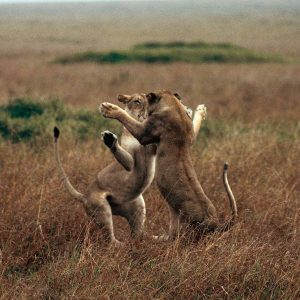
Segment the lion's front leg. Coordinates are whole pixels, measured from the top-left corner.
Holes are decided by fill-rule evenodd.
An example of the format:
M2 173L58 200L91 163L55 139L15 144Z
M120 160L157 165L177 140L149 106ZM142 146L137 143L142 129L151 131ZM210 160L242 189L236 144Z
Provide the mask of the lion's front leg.
M99 109L103 116L107 118L111 118L116 119L123 124L130 133L143 145L149 144L155 142L152 134L153 126L149 126L148 121L140 122L131 117L126 111L116 105L106 102L100 105Z
M198 134L201 126L202 120L206 120L205 119L207 115L207 109L205 105L203 104L199 105L198 105L195 111L193 121L193 125L195 137L197 137Z
M132 170L134 166L134 160L131 154L127 151L118 143L118 139L116 135L111 132L106 130L107 131L102 132L102 137L105 144L111 151L115 157L118 162L128 171Z

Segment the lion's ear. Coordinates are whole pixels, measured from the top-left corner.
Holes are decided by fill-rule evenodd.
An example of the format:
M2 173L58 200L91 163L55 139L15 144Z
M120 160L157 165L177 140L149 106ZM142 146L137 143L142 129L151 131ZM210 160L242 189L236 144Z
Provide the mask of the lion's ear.
M159 102L160 98L157 94L150 92L152 93L148 93L146 96L147 99L149 104L153 104Z
M118 97L118 101L123 103L125 104L129 102L131 98L131 96L123 94L119 94Z
M181 101L181 96L177 93L172 94L179 100Z

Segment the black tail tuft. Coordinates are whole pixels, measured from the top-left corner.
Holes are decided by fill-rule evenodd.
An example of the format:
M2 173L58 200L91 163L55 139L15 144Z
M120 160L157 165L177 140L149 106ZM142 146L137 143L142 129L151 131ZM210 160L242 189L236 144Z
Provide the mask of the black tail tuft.
M56 141L59 137L60 133L59 129L55 126L53 131L54 133L54 137Z
M224 164L224 171L228 170L228 163L226 161Z

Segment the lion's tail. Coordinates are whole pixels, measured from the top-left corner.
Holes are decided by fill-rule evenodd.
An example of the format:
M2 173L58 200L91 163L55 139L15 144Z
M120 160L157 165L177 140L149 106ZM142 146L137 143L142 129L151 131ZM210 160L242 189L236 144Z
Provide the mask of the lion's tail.
M226 231L230 229L235 223L238 215L237 212L237 207L235 198L229 184L227 176L228 167L228 163L227 162L224 164L223 173L223 181L226 192L227 193L231 209L232 215L230 219L224 224L219 228L219 231Z
M58 147L58 140L60 133L59 129L56 127L54 127L54 147L56 162L62 176L64 180L64 183L66 187L69 192L75 199L81 201L79 202L83 202L84 200L84 196L73 187L66 174L62 166L59 154Z

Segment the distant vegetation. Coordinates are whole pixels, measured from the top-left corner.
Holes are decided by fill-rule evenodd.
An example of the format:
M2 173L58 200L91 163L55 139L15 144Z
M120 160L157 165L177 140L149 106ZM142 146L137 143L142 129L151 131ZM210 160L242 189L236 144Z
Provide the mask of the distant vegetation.
M17 98L4 105L0 106L0 140L8 140L14 143L22 142L27 143L38 142L47 143L51 141L53 127L56 126L63 129L64 135L69 135L78 140L83 140L100 138L100 132L107 129L119 134L121 127L117 122L101 117L97 110L77 109L64 105L61 101L57 99L46 101L34 100L27 98ZM207 145L209 139L217 139L234 134L244 134L251 131L262 132L266 134L273 132L275 128L279 140L295 140L296 136L290 133L291 131L299 133L296 129L297 122L288 125L280 122L259 124L254 125L230 120L218 119L208 119L202 126L199 135L199 139L203 145Z
M49 136L52 135L52 130L55 125L64 128L64 132L70 134L79 139L86 139L92 136L94 137L100 137L100 131L104 128L109 128L112 130L118 131L117 123L103 118L99 114L96 108L95 111L80 109L72 109L66 106L60 101L56 99L44 102L40 101L35 101L31 99L22 98L20 99L16 99L5 105L0 106L0 135L3 139L12 141L13 143L35 141L39 139L49 139Z
M252 63L275 62L284 62L284 59L278 55L255 52L242 47L227 43L188 42L178 41L164 43L160 42L148 42L143 44L139 44L128 50L120 51L96 52L85 52L59 58L56 62L65 64L69 63L84 62L109 63L113 64L118 63L130 63L134 62L155 63L168 63L177 62L200 63Z
M100 137L100 132L107 129L117 132L121 129L118 123L101 117L97 110L93 111L89 110L71 108L63 104L64 103L57 99L46 101L35 100L28 98L17 98L4 105L0 106L0 137L5 140L9 140L14 143L23 142L34 142L39 140L44 142L51 141L50 137L54 126L57 126L64 129L64 134L70 134L75 138L81 140L92 138ZM205 140L209 137L219 137L225 134L227 126L222 120L208 120L202 127L201 134Z

